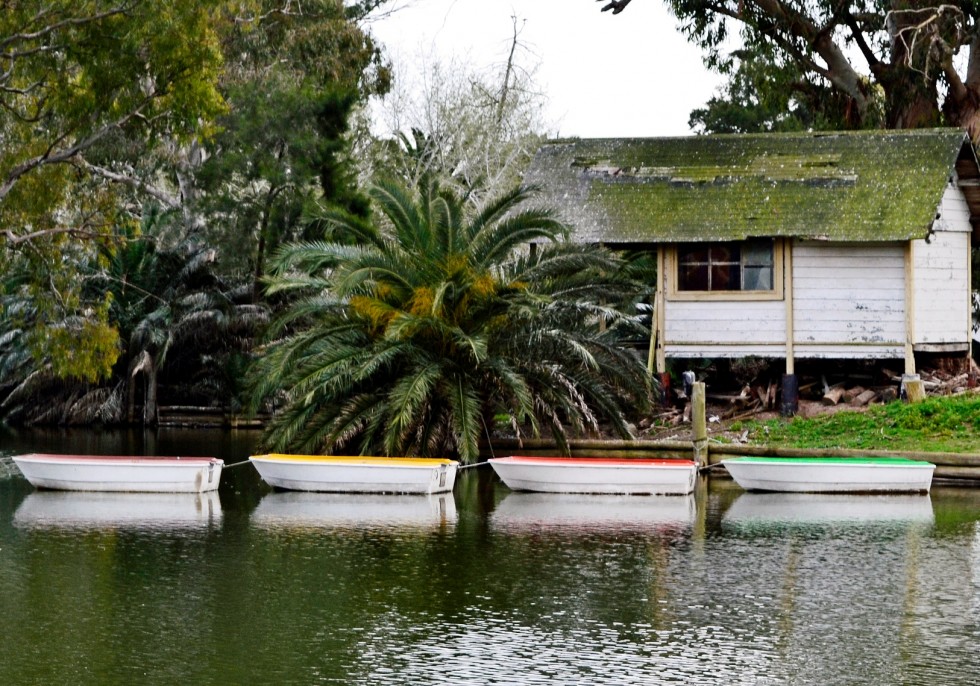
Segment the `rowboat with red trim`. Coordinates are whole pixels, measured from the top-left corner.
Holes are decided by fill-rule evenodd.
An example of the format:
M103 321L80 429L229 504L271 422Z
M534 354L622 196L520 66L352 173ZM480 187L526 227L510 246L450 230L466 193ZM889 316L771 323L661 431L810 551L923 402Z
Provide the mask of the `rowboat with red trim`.
M497 474L509 488L516 490L557 493L580 493L645 495L660 494L681 495L693 492L698 467L693 460L673 459L509 456L487 460Z
M160 457L44 454L35 453L12 457L13 461L31 484L41 489L84 491L135 492L204 492L217 490L224 461L211 457Z
M725 459L721 462L735 481L745 490L756 491L830 493L918 492L927 493L930 489L935 465L926 461L889 457L739 457Z
M289 490L333 492L388 493L405 493L428 494L448 492L453 489L458 465L456 461L438 458L317 456L284 454L268 454L249 457L264 481L273 487Z

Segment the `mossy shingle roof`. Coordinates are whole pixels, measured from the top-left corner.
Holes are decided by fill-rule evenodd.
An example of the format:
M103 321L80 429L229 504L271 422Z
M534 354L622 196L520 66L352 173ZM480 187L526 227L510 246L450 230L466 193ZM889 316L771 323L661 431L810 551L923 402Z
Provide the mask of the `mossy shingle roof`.
M846 241L890 241L926 237L934 220L940 200L961 156L977 166L965 132L954 129L929 130L701 136L679 138L566 140L548 143L538 151L526 175L526 182L542 188L538 201L556 208L580 241L622 243L734 240L762 236L804 237Z

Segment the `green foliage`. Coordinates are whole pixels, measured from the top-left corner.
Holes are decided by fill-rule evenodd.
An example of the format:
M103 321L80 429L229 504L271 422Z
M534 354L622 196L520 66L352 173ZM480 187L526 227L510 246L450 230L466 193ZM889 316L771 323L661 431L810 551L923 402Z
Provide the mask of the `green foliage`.
M705 64L733 77L725 93L691 118L707 130L775 130L795 122L816 126L855 128L921 128L945 125L969 129L975 141L980 133L980 86L969 67L976 59L977 10L973 1L900 3L871 0L793 2L749 0L670 0L668 5L681 22L681 31L705 50ZM736 32L744 50L729 56L723 51Z
M11 238L47 230L78 230L74 185L85 178L74 175L65 165L76 162L85 151L114 131L127 130L148 138L164 133L180 137L206 133L208 124L224 107L216 85L222 61L210 14L216 4L197 0L175 0L164 5L146 2L115 3L98 0L57 0L5 3L0 19L4 50L0 72L0 134L4 143L0 152L0 224ZM87 217L89 231L112 222Z
M457 455L467 463L477 459L479 442L503 416L514 432L548 430L563 446L567 432L597 431L602 420L623 436L629 435L625 414L648 404L650 385L642 360L615 345L622 331L636 323L604 302L623 300L630 284L618 278L622 263L605 250L561 242L565 229L549 212L522 207L530 192L517 188L470 212L459 197L428 180L414 193L397 184L381 183L369 192L384 223L373 224L335 211L326 216L338 241L289 245L278 254L269 292L290 295L293 303L275 325L271 341L251 371L254 410L270 396L283 405L269 426L265 440L272 449L308 452L351 450L365 454L410 455ZM527 253L528 242L541 243Z
M729 79L719 94L709 99L705 107L692 110L689 121L690 128L698 133L755 133L818 130L836 130L881 126L881 117L869 116L860 121L855 118L856 111L848 98L827 85L823 80L812 75L792 60L787 60L767 45L754 45L734 52L719 68ZM883 101L872 112L879 112L885 106Z
M16 263L23 269L6 279L0 303L0 392L4 417L22 423L122 422L132 418L135 405L155 402L157 380L179 379L185 403L192 399L203 404L230 402L242 377L222 370L232 370L260 324L266 322L265 309L245 303L241 293L225 284L214 271L216 251L193 240L172 240L178 219L151 209L145 212L143 226L121 225L110 241L78 256L79 262L70 269L71 274L84 276L82 287L71 290L78 302L71 312L53 320L48 299L33 297L35 275L26 259ZM130 382L144 377L145 402L130 392ZM152 422L153 412L144 417Z
M391 75L368 34L349 19L343 4L337 0L316 0L299 4L284 13L278 0L256 0L229 8L222 46L227 67L221 86L230 111L218 121L222 131L207 144L207 159L193 176L201 195L196 210L201 214L204 231L214 243L229 247L220 256L225 269L252 273L257 281L265 269L265 258L283 242L308 237L313 227L303 219L317 202L338 206L359 214L366 212L367 200L357 189L355 168L350 157L347 125L353 111L370 95L387 91Z
M791 420L747 421L741 424L740 430L748 430L750 441L787 447L808 448L843 448L916 451L975 452L980 433L980 395L969 394L959 396L936 398L913 404L897 402L870 407L866 412L844 411L828 415L805 418L796 417Z

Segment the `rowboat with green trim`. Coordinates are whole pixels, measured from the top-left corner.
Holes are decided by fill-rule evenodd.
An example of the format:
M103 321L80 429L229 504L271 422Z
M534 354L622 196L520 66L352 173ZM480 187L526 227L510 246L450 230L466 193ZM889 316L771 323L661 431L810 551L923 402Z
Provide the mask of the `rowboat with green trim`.
M697 473L695 461L683 459L609 458L549 456L545 457L523 456L510 456L487 460L504 483L513 490L554 493L615 494L632 495L685 495L693 492Z
M829 457L738 457L721 461L732 477L743 489L754 491L835 493L915 492L926 493L930 490L935 465L926 461L889 457L835 458Z
M452 491L459 462L438 458L318 456L283 454L251 455L250 460L264 481L273 487L288 490L333 492L433 494Z

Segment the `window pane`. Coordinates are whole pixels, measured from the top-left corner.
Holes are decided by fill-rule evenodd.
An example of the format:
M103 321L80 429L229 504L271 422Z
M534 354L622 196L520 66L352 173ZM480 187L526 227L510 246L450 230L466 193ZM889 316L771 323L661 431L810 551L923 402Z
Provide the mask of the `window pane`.
M748 241L707 244L687 244L678 246L677 286L680 291L772 291L774 287L775 260L773 239L754 239Z
M682 266L679 271L678 278L678 289L684 291L704 291L709 290L708 273L708 267L706 263L701 265L692 265Z
M746 266L773 266L773 245L771 241L750 241L745 244L742 249L743 264Z
M708 250L706 246L682 246L680 250L680 255L679 260L682 265L688 263L694 262L701 263L706 263L708 259Z
M710 259L713 263L718 262L737 262L739 259L737 246L733 244L718 244L710 247Z
M743 290L749 291L762 290L773 290L772 267L746 267L743 271Z
M728 264L712 264L711 269L711 277L710 290L715 291L728 291L740 289L739 268Z

